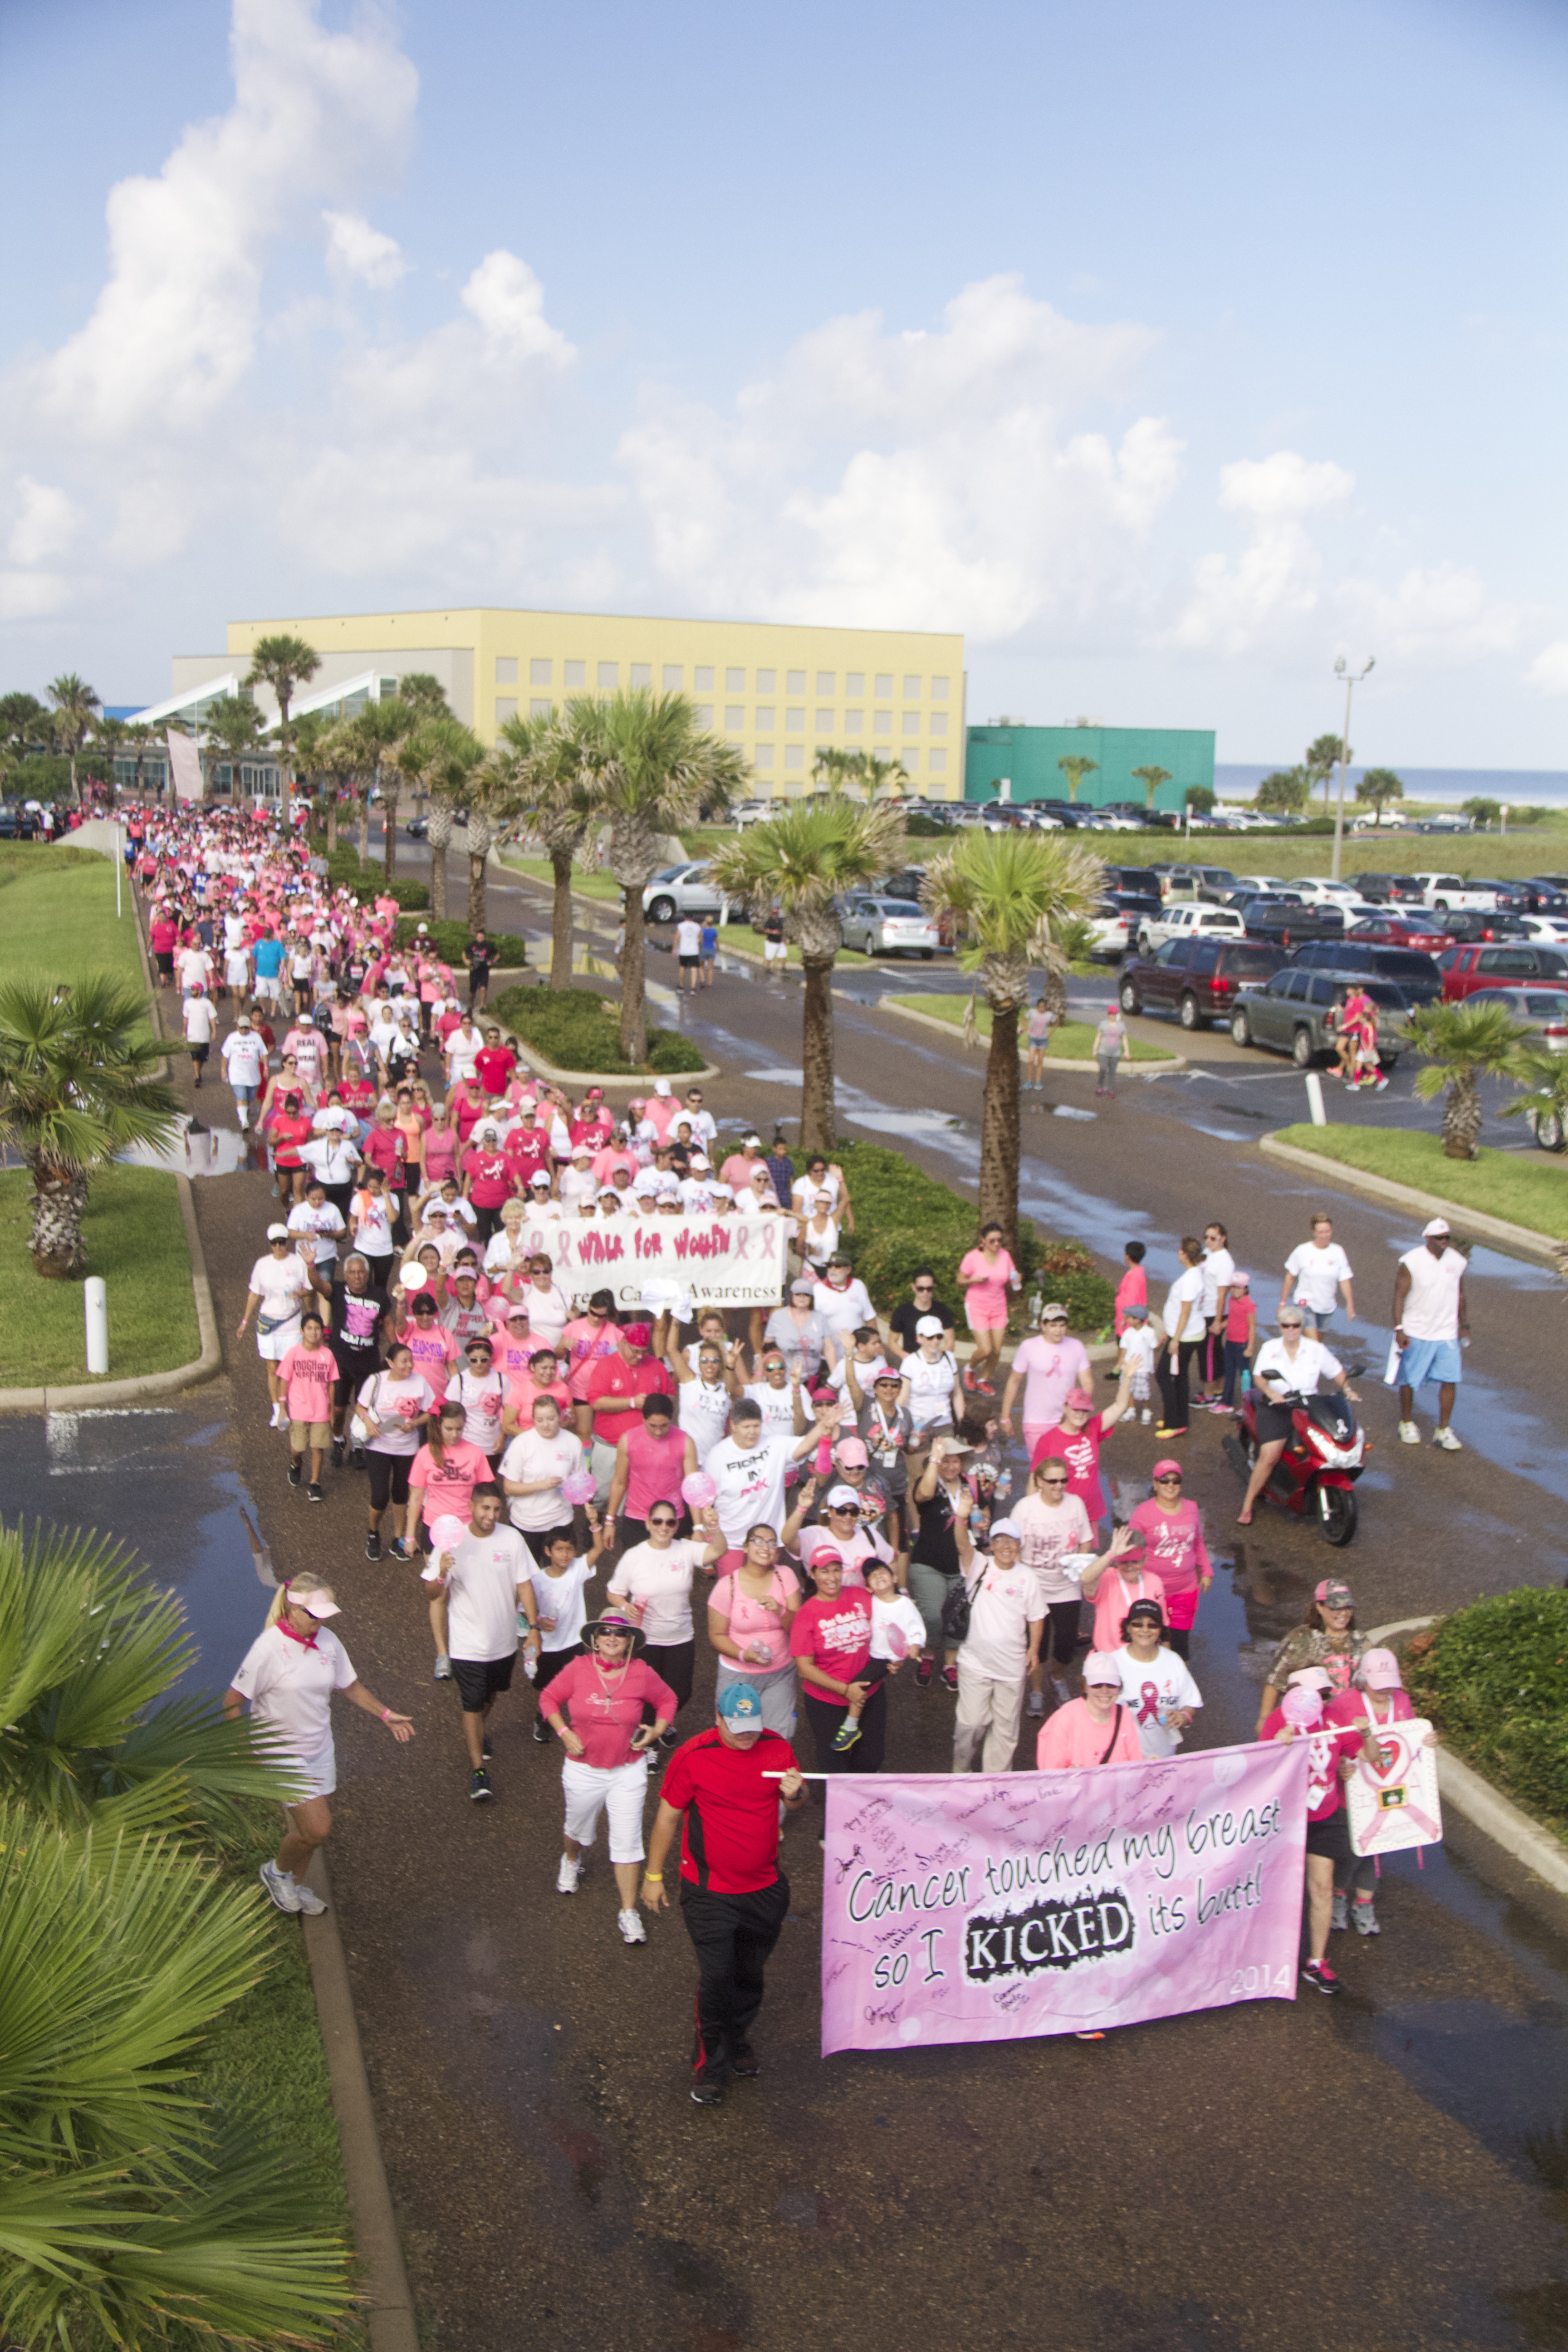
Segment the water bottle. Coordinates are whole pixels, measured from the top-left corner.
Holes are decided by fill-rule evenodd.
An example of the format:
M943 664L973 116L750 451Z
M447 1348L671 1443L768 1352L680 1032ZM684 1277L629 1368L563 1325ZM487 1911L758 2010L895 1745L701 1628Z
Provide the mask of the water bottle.
M1026 1302L1026 1315L1031 1327L1037 1326L1044 1295L1037 1286L1029 1293Z
M1244 1397L1250 1392L1252 1382L1250 1370L1246 1367L1241 1370L1239 1384L1241 1392Z

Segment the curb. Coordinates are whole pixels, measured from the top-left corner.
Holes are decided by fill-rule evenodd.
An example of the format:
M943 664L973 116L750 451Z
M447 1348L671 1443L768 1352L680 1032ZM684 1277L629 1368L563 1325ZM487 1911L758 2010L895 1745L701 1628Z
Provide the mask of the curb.
M1435 1195L1427 1194L1318 1153L1281 1142L1272 1133L1258 1139L1258 1148L1266 1155L1381 1202L1398 1206L1424 1219L1437 1216L1448 1217L1462 1231L1555 1267L1560 1251L1568 1247L1568 1242L1557 1243L1550 1237Z
M874 1009L891 1013L942 1033L963 1046L964 1042L961 1026L920 1012L885 995ZM1136 1063L1125 1056L1117 1072L1118 1079L1160 1076L1189 1067L1186 1057L1173 1054L1153 1063ZM1047 1055L1047 1070L1072 1074L1095 1074L1099 1067L1095 1060ZM1020 1059L1026 1054L1026 1045L1020 1040ZM976 1046L984 1045L988 1041L976 1039ZM835 990L836 997L844 992Z
M191 1260L193 1286L201 1347L198 1358L173 1370L132 1380L104 1381L90 1384L0 1391L0 1413L78 1410L103 1404L116 1405L174 1392L216 1376L223 1369L222 1351L189 1178L177 1172L175 1181Z
M1531 1819L1474 1769L1443 1746L1438 1746L1436 1761L1440 1797L1447 1804L1560 1895L1568 1895L1568 1846ZM1378 1646L1397 1634L1420 1631L1441 1621L1436 1615L1400 1621L1370 1631L1367 1646Z
M365 2279L364 2321L372 2352L418 2352L418 2331L381 2151L337 1914L332 1910L303 1921L304 1940L330 2078L350 2204L353 2237ZM307 1880L325 1900L331 1894L324 1853L317 1849Z

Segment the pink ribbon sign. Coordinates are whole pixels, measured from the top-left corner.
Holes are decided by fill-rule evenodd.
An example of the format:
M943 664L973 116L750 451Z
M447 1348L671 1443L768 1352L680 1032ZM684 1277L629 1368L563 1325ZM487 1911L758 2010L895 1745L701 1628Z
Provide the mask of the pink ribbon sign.
M822 1957L822 2053L998 2041L1110 2027L1258 1999L1296 1997L1310 1758L1304 1742L1252 1746L1061 1772L984 1776L839 1777L828 1780Z
M1435 1749L1426 1744L1431 1727L1425 1718L1414 1718L1374 1726L1380 1753L1374 1765L1362 1752L1356 1756L1354 1769L1345 1785L1345 1801L1352 1847L1358 1855L1377 1855L1441 1842L1443 1833Z

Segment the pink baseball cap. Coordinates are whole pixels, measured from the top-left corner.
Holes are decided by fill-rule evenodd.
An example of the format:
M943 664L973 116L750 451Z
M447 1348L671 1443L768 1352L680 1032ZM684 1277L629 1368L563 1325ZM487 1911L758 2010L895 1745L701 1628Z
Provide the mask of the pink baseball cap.
M1183 1465L1180 1461L1173 1457L1164 1457L1155 1463L1151 1475L1152 1480L1157 1480L1163 1475L1173 1474L1178 1476L1184 1476Z
M1081 1411L1089 1411L1093 1409L1094 1400L1091 1394L1079 1387L1068 1392L1065 1400L1066 1406Z
M835 1448L835 1457L841 1465L851 1466L868 1466L868 1454L865 1444L858 1436L841 1440Z
M1288 1678L1288 1687L1299 1687L1322 1693L1330 1691L1334 1687L1332 1678L1321 1665L1313 1665L1293 1672Z
M1121 1670L1113 1655L1106 1652L1092 1653L1086 1661L1082 1672L1085 1685L1114 1685L1120 1686L1121 1679Z
M1380 1647L1368 1650L1360 1663L1358 1677L1365 1685L1377 1689L1402 1688L1402 1673L1398 1659L1391 1650Z

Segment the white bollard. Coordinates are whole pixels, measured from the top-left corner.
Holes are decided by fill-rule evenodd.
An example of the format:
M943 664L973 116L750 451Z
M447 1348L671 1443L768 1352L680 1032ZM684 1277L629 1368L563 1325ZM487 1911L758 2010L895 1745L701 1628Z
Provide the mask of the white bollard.
M102 1376L109 1371L109 1355L106 1285L101 1277L89 1277L84 1284L87 1369L89 1374Z
M1322 1127L1328 1124L1322 1091L1321 1078L1318 1073L1310 1071L1305 1074L1305 1084L1312 1125Z

